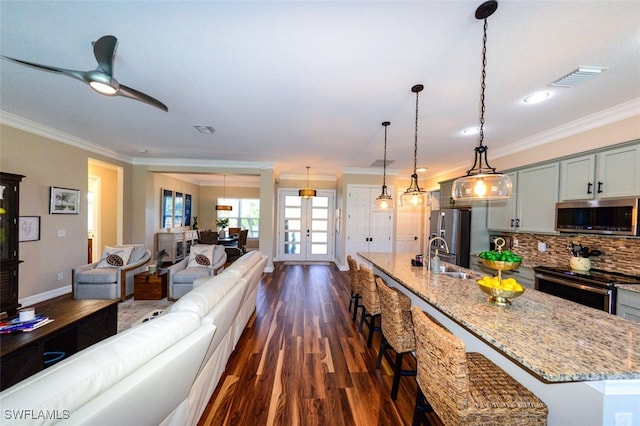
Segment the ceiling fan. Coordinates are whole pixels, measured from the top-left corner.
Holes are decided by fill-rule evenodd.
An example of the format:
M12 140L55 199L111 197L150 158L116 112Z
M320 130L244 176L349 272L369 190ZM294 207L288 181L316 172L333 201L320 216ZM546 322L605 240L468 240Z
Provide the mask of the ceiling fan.
M89 85L92 89L101 94L109 96L123 96L149 104L164 111L168 111L167 106L153 97L121 84L113 77L113 64L118 42L116 37L111 35L106 35L101 37L96 41L92 43L95 57L99 66L95 70L87 71L77 71L43 65L29 62L1 55L0 57L26 66L45 71L61 74L81 81Z

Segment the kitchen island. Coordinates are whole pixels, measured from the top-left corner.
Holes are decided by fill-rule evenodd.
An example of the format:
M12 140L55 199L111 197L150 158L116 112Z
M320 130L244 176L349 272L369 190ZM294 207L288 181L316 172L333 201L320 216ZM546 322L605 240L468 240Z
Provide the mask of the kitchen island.
M509 306L501 307L487 301L487 295L480 290L475 281L481 274L453 265L448 266L468 273L471 279L461 279L428 272L426 267L411 267L412 254L372 253L366 252L358 254L372 265L375 273L410 297L412 302L436 318L464 341L468 351L481 352L526 386L545 402L549 408L549 425L640 425L640 325L609 314L533 290L528 289Z

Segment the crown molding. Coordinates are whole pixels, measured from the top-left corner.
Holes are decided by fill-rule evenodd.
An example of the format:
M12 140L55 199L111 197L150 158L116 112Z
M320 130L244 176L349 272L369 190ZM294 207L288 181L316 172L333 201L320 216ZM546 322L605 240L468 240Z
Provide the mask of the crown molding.
M62 143L124 162L131 163L133 158L119 154L114 151L67 133L32 121L16 115L0 110L0 124L6 125L21 130Z
M367 175L381 175L383 172L383 168L379 167L373 167L375 168L369 167L365 168L349 167L344 167L341 169L342 175L346 174ZM393 176L399 174L399 169L386 169L386 176Z

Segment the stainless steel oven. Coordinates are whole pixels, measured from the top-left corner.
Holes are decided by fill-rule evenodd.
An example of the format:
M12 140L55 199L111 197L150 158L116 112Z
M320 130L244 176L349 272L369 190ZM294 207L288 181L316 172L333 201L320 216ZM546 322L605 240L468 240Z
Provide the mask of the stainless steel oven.
M640 277L636 277L594 269L588 272L573 271L567 268L540 266L534 268L535 274L535 288L540 291L613 314L616 313L617 284L640 284Z

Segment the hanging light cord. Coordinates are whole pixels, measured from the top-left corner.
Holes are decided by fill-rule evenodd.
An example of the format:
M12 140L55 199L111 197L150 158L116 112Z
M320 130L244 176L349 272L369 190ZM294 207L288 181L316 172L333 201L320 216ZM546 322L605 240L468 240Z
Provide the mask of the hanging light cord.
M385 192L386 186L386 161L387 155L386 157L387 147L387 129L389 122L384 122L383 125L385 129L384 147L383 166L383 192ZM384 124L387 123L386 125Z
M419 91L416 91L416 104L415 127L414 148L414 170L413 174L417 176L417 159L418 131L418 105Z

